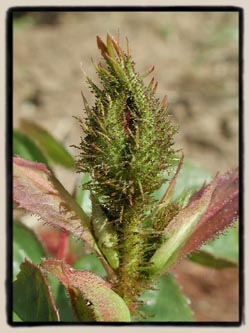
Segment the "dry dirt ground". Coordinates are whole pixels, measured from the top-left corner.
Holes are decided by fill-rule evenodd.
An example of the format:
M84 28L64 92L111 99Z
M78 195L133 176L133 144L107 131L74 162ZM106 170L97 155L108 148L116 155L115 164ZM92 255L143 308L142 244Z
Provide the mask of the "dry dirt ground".
M180 125L180 131L176 138L176 147L183 149L184 154L212 173L223 172L238 165L238 14L231 12L105 12L50 13L34 13L17 18L14 25L14 127L18 127L20 118L31 119L44 127L67 146L80 143L80 129L76 121L72 116L80 116L84 113L80 91L82 90L91 104L92 100L80 68L80 62L90 77L95 78L91 57L97 62L100 58L96 43L96 34L104 38L107 31L116 37L118 29L125 46L125 36L129 37L131 52L135 59L137 71L143 72L155 64L154 77L159 81L158 96L168 95L169 111L173 116L174 121ZM238 271L234 269L221 271L204 268L184 261L178 268L178 277L199 321L238 321ZM66 187L70 188L74 176L59 169L58 176Z

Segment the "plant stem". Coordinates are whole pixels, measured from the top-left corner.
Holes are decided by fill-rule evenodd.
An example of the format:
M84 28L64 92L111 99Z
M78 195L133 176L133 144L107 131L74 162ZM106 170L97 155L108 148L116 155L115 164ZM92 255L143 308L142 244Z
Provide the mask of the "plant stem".
M132 217L130 221L126 221L123 225L122 239L121 258L121 263L118 275L119 279L118 284L117 291L131 309L135 308L135 302L141 290L141 281L140 266L143 260L142 261L143 248L142 231L140 227L140 222L136 217Z

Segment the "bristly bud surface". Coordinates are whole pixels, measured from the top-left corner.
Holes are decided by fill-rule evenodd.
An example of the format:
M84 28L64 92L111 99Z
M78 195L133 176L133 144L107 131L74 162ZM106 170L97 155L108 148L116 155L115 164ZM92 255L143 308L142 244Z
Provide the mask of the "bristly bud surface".
M124 298L127 303L133 307L133 303L145 284L145 267L147 263L147 253L150 253L152 238L158 230L154 230L152 224L148 227L147 220L154 203L151 193L160 187L163 182L162 172L169 169L174 151L173 146L173 137L178 129L171 122L167 110L167 100L165 96L161 102L156 96L157 83L153 78L147 86L142 80L154 70L154 66L142 76L135 71L135 64L131 57L127 39L127 51L123 50L118 42L108 34L106 44L97 36L97 44L104 61L95 66L100 82L98 86L86 75L86 80L95 96L95 104L90 109L84 96L83 96L87 117L82 122L84 133L80 145L80 154L77 164L79 172L89 172L92 179L86 186L94 193L118 238L114 245L119 253L119 260L117 290Z
M80 146L81 151L78 166L79 171L89 172L93 179L89 186L103 202L111 219L119 219L121 214L126 212L129 207L135 207L141 211L145 209L144 204L148 203L150 194L161 186L163 180L162 175L162 170L167 170L171 161L173 138L176 129L170 121L166 108L165 97L162 104L155 95L155 85L147 87L144 84L140 75L136 73L134 64L128 50L124 52L120 46L112 37L108 35L106 44L97 36L97 43L104 61L95 67L101 83L101 89L86 76L87 81L96 97L95 105L91 108L86 107L87 118L83 126L86 135L82 140Z

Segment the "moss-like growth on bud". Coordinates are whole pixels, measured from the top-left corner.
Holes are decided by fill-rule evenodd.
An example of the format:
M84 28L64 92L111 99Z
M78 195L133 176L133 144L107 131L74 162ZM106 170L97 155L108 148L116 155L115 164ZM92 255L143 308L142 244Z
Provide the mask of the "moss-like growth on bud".
M80 155L77 163L79 172L87 172L91 174L92 180L87 184L87 188L94 192L108 218L110 224L117 234L118 242L114 245L119 253L119 266L117 270L117 291L132 308L137 297L143 289L147 279L146 268L148 259L148 253L152 252L152 238L162 229L157 221L150 220L150 213L154 207L154 201L151 195L163 183L162 170L166 171L170 166L173 153L173 137L178 129L171 123L167 110L166 96L161 102L156 96L157 83L152 79L147 87L143 82L143 76L135 72L135 65L131 57L127 39L127 48L126 52L121 48L120 44L108 34L106 44L97 36L97 43L105 63L95 65L101 84L100 88L86 76L87 81L96 97L94 106L90 108L83 96L87 117L82 123L85 136L81 139L80 148ZM168 220L177 213L175 209L168 210ZM153 67L147 74L153 71Z

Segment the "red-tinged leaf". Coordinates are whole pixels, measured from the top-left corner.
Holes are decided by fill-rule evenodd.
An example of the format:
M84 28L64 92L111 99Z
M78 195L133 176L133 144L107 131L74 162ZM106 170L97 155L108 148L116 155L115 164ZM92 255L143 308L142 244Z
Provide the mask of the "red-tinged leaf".
M114 39L114 38L109 35L107 35L107 47L105 44L98 35L97 38L97 43L98 47L101 51L101 53L104 58L109 65L113 70L119 77L121 80L126 81L126 76L122 68L119 63L121 62L117 61L116 60L114 54L114 49L115 49L120 59L122 59L122 51L119 45Z
M75 237L83 239L85 243L85 246L95 250L103 264L109 276L114 276L114 273L99 249L90 231L88 215L84 212L78 204L44 164L24 160L16 157L14 160L14 175L13 179L14 195L14 201L18 203L20 208L23 208L32 213L37 215L43 220L50 225L61 229L71 233Z
M20 207L25 209L38 216L47 223L55 227L58 227L71 233L78 238L82 238L91 248L94 246L94 240L88 228L89 222L89 218L66 190L54 176L50 170L43 163L37 163L18 158L14 158L14 177L13 181L14 193L14 201L18 203Z
M26 259L24 263L20 265L21 270L17 277L17 281L14 281L13 288L13 305L15 313L25 322L42 322L59 321L59 315L51 292L46 278L42 270L30 261Z
M238 210L239 202L238 195L239 191L238 186L238 168L218 177L217 176L216 187L212 197L211 202L206 212L197 225L194 232L183 249L182 250L182 254L187 254L199 248L204 243L214 238L218 235L223 232L223 230L231 225L238 215ZM191 197L189 203L191 203L198 198L203 195L204 192L209 185L205 185Z
M186 207L177 214L170 222L164 230L163 240L162 244L156 251L150 260L150 271L152 275L159 275L168 269L176 259L180 252L182 248L192 234L196 227L198 222L203 215L206 211L210 203L213 192L214 192L217 181L216 177L213 182L205 189L200 197L193 201Z
M120 322L126 322L130 321L130 313L125 303L120 296L111 289L111 284L101 278L93 273L86 271L75 270L62 261L56 260L44 260L41 265L43 269L57 277L67 289L69 293L73 309L78 320L83 321Z

